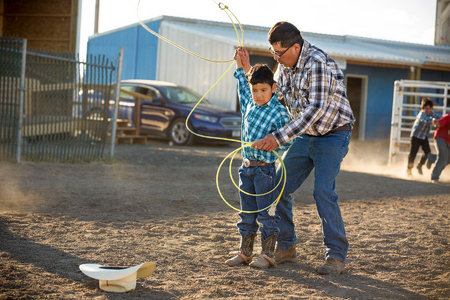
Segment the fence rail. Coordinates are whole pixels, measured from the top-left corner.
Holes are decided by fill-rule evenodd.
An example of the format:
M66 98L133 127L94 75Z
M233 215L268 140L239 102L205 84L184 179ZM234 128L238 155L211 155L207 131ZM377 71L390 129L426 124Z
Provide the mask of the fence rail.
M105 146L110 140L108 115L114 115L110 108L111 93L115 80L119 78L117 65L121 57L116 61L111 61L104 56L89 56L85 62L79 60L74 54L27 51L26 40L14 40L1 38L0 43L0 160L22 160L73 161L87 161L104 158Z

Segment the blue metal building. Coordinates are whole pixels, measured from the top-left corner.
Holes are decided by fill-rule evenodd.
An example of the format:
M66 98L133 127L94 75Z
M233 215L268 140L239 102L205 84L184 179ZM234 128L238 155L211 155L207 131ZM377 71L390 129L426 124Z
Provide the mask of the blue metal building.
M354 132L356 138L363 140L389 139L394 81L402 79L450 82L450 45L426 45L350 36L341 36L302 32L304 39L324 50L336 60L346 76L348 95L357 120ZM138 78L169 81L192 88L203 95L229 67L230 63L210 63L187 54L149 33L139 24L134 24L111 31L91 36L88 42L88 55L105 54L112 57L116 57L120 47L124 47L124 58L122 79ZM218 60L232 60L235 48L240 45L232 24L167 16L162 16L143 22L150 28L161 35L191 51L208 58ZM251 63L262 62L276 68L276 63L268 51L267 33L270 29L266 27L243 25L245 36L245 47L249 50ZM236 109L238 104L235 80L230 72L211 92L207 98L216 104L231 109Z

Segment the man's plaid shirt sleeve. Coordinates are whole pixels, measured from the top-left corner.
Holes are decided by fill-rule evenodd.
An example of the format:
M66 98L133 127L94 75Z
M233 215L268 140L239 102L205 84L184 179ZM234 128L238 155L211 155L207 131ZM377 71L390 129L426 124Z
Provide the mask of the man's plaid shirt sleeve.
M282 108L279 113L279 117L276 122L276 125L277 129L281 129L282 128L286 125L289 124L290 120L289 115L286 109L282 106L281 105ZM291 142L288 142L276 148L276 150L281 150L286 151L291 146Z

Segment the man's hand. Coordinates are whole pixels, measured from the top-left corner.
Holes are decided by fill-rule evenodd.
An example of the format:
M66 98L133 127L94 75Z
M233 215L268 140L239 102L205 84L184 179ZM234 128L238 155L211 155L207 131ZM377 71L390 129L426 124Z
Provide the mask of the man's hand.
M254 148L271 152L276 148L280 146L278 144L277 142L272 134L268 134L267 136L262 139L257 140L253 142L251 146Z

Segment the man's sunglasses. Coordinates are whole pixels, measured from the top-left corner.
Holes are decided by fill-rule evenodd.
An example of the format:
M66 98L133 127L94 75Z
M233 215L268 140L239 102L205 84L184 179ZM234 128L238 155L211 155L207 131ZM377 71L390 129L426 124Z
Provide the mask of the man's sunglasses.
M269 52L274 56L278 58L282 58L280 57L283 56L293 45L297 43L298 42L293 42L289 47L280 53L275 52L270 46L269 48Z

